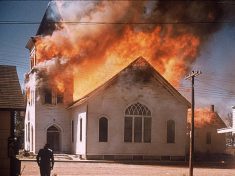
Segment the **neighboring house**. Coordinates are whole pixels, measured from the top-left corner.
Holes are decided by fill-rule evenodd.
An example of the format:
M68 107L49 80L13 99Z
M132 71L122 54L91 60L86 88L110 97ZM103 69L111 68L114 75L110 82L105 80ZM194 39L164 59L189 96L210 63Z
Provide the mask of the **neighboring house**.
M15 166L13 161L15 157L15 152L13 147L14 141L14 131L15 123L14 119L17 111L21 111L25 110L24 101L19 82L17 74L16 67L12 66L0 65L0 117L1 121L0 126L0 175L5 176L12 175Z
M232 133L230 134L234 136L235 134L235 106L233 106L232 109L232 126L231 127L218 129L218 133Z
M210 105L212 106L209 108L199 108L195 110L195 115L194 119L195 123L195 137L194 139L195 143L194 152L198 154L220 154L225 153L226 145L226 136L223 134L218 134L217 131L218 129L226 127L226 125L225 124L216 111L214 111L214 105ZM188 116L188 121L190 124L191 118L191 112L189 109Z
M230 127L218 129L218 131L217 132L221 134L225 134L227 138L227 144L226 153L230 154L235 156L235 106L233 106L232 109L232 126Z

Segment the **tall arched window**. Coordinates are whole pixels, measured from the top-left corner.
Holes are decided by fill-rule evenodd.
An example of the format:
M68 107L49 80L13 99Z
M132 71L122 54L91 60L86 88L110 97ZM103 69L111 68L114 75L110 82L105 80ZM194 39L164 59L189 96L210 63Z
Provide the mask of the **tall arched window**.
M172 120L168 120L167 123L167 143L175 143L175 122Z
M146 143L151 142L151 113L149 109L146 106L139 103L135 103L127 108L125 112L124 129L124 142L144 142Z
M71 138L73 144L74 141L74 121L72 119L71 124Z
M108 119L104 117L103 117L99 119L99 142L107 142L108 140Z

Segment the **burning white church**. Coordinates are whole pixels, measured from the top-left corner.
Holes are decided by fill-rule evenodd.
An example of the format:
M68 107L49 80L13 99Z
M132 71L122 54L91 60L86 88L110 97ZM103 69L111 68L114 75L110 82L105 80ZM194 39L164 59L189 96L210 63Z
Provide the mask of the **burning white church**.
M181 79L188 70L198 54L199 46L207 34L203 28L197 29L183 25L161 25L157 23L148 24L144 21L156 19L163 20L177 17L171 14L164 14L163 8L174 10L171 3L167 4L159 2L147 1L140 2L128 1L97 1L93 2L80 1L72 2L54 1L49 4L35 37L31 37L26 46L30 52L31 69L26 75L26 81L27 107L25 119L25 149L36 153L45 143L49 143L55 152L76 154L89 159L131 159L135 158L150 159L165 157L175 158L186 156L187 111L191 104L172 86L178 86ZM205 10L200 14L206 18L209 14L217 18L216 11ZM195 6L188 4L189 11L195 12ZM177 18L182 19L186 14L179 14Z

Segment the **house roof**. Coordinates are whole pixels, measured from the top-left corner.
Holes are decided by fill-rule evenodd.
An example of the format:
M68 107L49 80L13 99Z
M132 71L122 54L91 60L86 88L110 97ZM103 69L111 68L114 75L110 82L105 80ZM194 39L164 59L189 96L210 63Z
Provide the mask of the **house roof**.
M197 108L196 110L195 108L194 122L195 128L204 128L209 126L211 127L213 126L217 128L222 128L226 127L226 126L224 122L218 114L218 113L214 111L209 108ZM189 110L188 113L187 121L190 122L191 122L191 110Z
M15 109L24 110L25 108L24 99L22 94L21 89L18 78L16 68L15 66L0 65L0 109Z
M157 80L161 83L168 92L179 100L179 101L184 103L189 107L191 106L190 102L177 91L174 87L149 64L143 57L139 57L118 73L109 80L83 97L73 102L68 108L72 108L79 105L84 103L85 102L90 98L95 95L106 87L110 86L111 84L115 82L122 73L131 68L135 70L141 70L143 71L138 73L142 75L142 78L143 80L140 81L146 81L151 75ZM138 75L134 75L137 77L134 79L138 80L139 79ZM144 73L144 77L143 75Z

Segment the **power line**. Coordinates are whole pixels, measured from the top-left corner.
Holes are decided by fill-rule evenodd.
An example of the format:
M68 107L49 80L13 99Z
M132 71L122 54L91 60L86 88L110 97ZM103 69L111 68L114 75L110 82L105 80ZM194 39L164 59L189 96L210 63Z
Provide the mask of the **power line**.
M234 87L234 83L232 82L225 84L221 84L221 87L220 85L219 87L220 84L217 84L222 82L218 81L217 81L213 83L211 83L207 81L202 81L198 80L199 83L203 84L203 87L211 87L219 89L226 91L230 91L228 89L224 89L230 87Z
M61 2L59 1L71 2L82 1L80 2L85 1L94 2L98 2L101 0L1 0L1 2L25 2L30 1L35 2L39 1L39 2L43 1L41 2L54 2L58 1ZM233 1L229 0L216 0L218 1L212 0L206 0L204 1L203 2L203 3L207 3L224 4L228 4L235 5L235 3ZM182 0L163 0L165 1L161 1L161 3L166 3L173 2L180 3L178 2L184 3L188 3L188 1ZM128 1L133 2L144 1L142 0L111 0L114 1ZM193 2L202 2L202 0L193 0ZM148 0L151 1L157 1L155 0ZM107 1L109 0L105 0L103 1Z
M60 24L79 25L77 24L82 25L154 25L152 24L158 25L156 24L163 25L168 25L172 24L176 25L191 24L230 24L235 23L235 21L231 21L233 20L229 21L185 21L167 22L114 22L96 21L47 21L48 24ZM41 22L35 21L14 21L8 20L10 21L0 21L0 25L36 25L41 24Z

